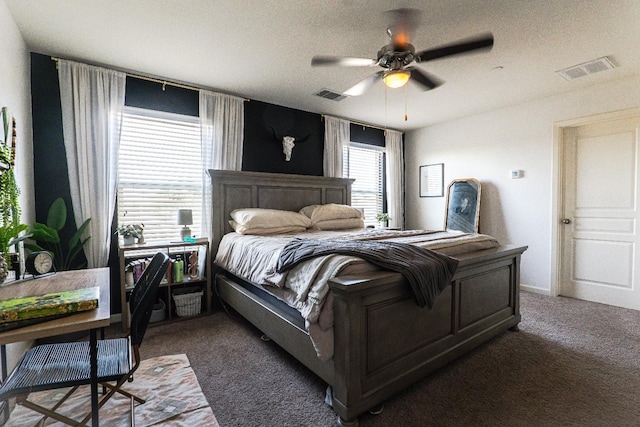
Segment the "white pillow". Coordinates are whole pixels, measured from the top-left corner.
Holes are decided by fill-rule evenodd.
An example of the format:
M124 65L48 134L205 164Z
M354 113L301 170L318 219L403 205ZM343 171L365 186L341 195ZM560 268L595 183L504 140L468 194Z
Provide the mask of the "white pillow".
M358 209L348 205L338 204L326 204L322 205L312 205L301 208L300 213L310 218L313 224L315 224L319 221L354 218L363 218L362 212Z
M311 226L311 220L307 217L297 212L272 209L252 208L245 208L232 211L230 215L237 224L248 229L261 228L266 229L270 228L293 227L301 227L305 229Z
M296 233L300 233L306 231L306 228L301 226L287 226L279 227L261 228L257 227L251 228L239 224L232 220L228 221L232 227L237 233L245 235L269 235L273 234Z
M343 219L334 219L318 221L313 225L313 229L324 230L338 230L360 228L364 228L364 220L361 218L345 218Z
M311 218L312 215L314 210L321 205L310 205L302 208L299 212L309 218Z

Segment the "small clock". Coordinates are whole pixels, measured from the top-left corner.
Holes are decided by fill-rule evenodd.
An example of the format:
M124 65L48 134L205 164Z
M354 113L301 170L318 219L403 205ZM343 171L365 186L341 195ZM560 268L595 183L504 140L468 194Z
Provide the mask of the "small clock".
M54 271L53 258L49 252L45 251L35 251L30 254L27 258L25 264L25 268L27 272L35 276L36 276L52 272Z

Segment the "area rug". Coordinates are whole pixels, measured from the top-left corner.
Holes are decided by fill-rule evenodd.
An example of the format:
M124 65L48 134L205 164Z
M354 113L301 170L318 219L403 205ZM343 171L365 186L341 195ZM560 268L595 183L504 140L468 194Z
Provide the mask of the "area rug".
M123 386L126 390L146 400L145 404L136 404L135 413L136 426L207 426L218 427L219 425L203 393L186 355L161 356L142 361L134 376L134 381ZM130 408L129 399L117 393L101 408L99 416L100 426L123 426L130 425ZM88 386L83 386L57 411L74 419L80 419L90 412L90 392ZM20 426L35 425L43 416L17 404L6 426ZM57 397L63 395L68 388L30 394L29 400L46 407L52 407ZM47 418L45 426L64 426L65 424Z

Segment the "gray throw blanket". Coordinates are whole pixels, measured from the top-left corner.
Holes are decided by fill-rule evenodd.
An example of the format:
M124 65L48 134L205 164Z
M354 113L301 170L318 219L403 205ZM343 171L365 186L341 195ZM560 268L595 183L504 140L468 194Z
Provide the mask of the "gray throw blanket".
M303 261L318 256L337 254L357 256L383 268L401 273L409 283L419 306L431 308L437 295L449 285L458 265L457 259L418 246L394 242L376 241L335 241L294 238L286 244L279 258L277 269L279 273L286 271Z

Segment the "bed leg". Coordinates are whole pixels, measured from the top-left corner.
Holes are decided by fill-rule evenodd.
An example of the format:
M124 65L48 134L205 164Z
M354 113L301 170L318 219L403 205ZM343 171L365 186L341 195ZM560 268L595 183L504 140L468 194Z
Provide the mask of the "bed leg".
M357 418L353 420L348 421L343 419L338 415L335 427L359 427L359 422ZM333 408L333 389L329 384L326 389L325 396L325 403Z
M336 426L339 427L357 427L359 426L359 422L357 418L354 420L349 421L345 420L338 416L337 419Z
M359 423L358 418L351 420L346 420L338 416L335 426L338 427L358 427ZM333 408L333 390L330 385L326 387L325 398L325 403ZM378 409L379 407L379 412L375 413L377 414L381 413L384 405L380 405L372 409Z
M509 327L509 331L515 332L519 332L520 331L519 326L520 325L515 325L510 328Z
M382 413L384 409L384 404L379 404L370 409L369 410L368 412L373 415L378 415Z

